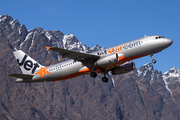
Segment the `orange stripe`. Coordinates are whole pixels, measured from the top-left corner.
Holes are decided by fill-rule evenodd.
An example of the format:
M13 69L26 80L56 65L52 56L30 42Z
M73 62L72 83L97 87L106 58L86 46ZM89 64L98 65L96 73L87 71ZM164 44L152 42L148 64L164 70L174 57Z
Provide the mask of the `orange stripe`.
M88 68L87 68L85 69L80 71L76 73L63 77L53 80L53 81L57 81L62 80L73 78L81 75L84 75L90 72L91 71L93 70Z
M121 61L126 57L118 57L119 59L119 61Z
M56 81L68 79L80 76L80 75L84 75L89 73L92 72L92 69L87 68L85 69L80 71L76 73L63 77L53 80L51 81ZM96 69L95 71L98 73L100 73L101 69L97 68Z
M89 67L88 69L87 67L86 69L79 71L81 73L90 71ZM92 70L92 69L91 68L91 70Z

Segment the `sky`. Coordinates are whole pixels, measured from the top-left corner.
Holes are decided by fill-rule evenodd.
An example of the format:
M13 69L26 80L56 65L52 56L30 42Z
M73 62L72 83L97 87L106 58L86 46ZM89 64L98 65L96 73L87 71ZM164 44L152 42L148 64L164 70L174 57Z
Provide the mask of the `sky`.
M162 35L173 40L173 43L170 47L163 51L154 55L154 59L158 62L154 64L154 68L163 73L175 66L180 70L180 58L179 53L180 37L180 0L114 0L32 0L28 1L20 0L0 0L1 5L0 10L0 15L7 14L18 20L20 24L24 24L28 30L40 27L47 30L58 30L66 34L70 33L76 36L79 41L83 44L92 47L96 45L102 46L106 48L126 42L139 38L143 37L145 35ZM141 58L134 60L137 68L151 61L150 55L146 57Z

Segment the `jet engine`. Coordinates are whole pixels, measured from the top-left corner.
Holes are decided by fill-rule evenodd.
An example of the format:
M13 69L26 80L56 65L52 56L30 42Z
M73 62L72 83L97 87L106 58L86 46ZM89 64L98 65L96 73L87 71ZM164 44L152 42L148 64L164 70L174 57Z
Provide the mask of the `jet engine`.
M112 75L117 75L126 73L131 71L134 70L135 66L134 62L130 62L126 63L120 66L116 67L111 70Z
M100 67L105 66L118 62L119 58L118 60L118 54L110 54L110 55L99 58L94 64L95 67Z

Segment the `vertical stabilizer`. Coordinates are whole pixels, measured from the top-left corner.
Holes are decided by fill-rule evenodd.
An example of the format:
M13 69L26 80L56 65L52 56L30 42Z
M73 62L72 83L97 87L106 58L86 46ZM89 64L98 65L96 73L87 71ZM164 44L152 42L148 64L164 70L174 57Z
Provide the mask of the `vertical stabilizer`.
M33 75L36 70L41 69L39 68L44 66L41 65L29 56L22 51L20 50L18 50L13 52L16 59L18 63L23 74L32 74Z

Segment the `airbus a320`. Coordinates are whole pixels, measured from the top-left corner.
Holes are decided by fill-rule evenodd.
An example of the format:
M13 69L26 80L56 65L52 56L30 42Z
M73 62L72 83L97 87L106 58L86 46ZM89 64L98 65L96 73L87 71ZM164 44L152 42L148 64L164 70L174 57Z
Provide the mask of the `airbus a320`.
M130 61L132 60L149 55L150 55L153 63L157 63L155 59L153 59L153 54L160 52L170 46L173 42L171 39L158 35L153 35L151 36L147 36L128 42L111 47L103 50L92 53L82 53L55 47L47 47L46 46L47 50L51 50L57 52L61 55L61 56L66 57L71 59L49 66L43 66L37 62L29 56L22 51L21 50L17 50L13 52L23 74L10 74L8 75L14 77L19 78L15 81L18 83L22 83L43 82L50 82L68 79L82 75L89 74L90 74L91 77L95 78L97 77L97 73L99 74L103 74L102 81L104 82L108 82L108 77L107 79L106 74L110 72L113 75L118 75L129 72L133 70L134 70L135 66L134 62Z

